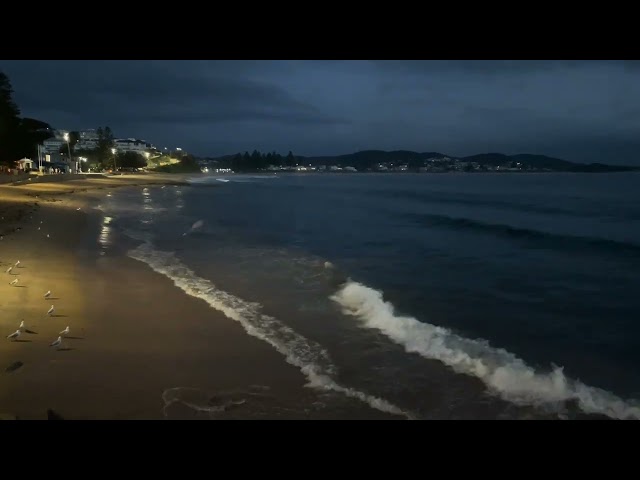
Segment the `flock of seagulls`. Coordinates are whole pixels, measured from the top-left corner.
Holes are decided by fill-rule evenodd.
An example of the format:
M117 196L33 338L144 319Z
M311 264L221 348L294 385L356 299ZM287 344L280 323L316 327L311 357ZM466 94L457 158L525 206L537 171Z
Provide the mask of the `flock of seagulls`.
M49 345L51 347L59 349L63 346L62 339L70 333L70 327L66 325L66 328L60 332L58 338ZM22 332L28 330L23 319L16 331L8 335L6 338L13 341L17 341L22 334ZM45 315L51 317L55 312L55 307L53 303ZM7 269L6 273L10 274L15 266L16 269L20 264L18 260L15 264ZM44 299L49 299L53 293L49 290L44 295ZM18 278L16 278L10 282L10 285L16 285L18 282Z
M66 326L64 330L60 331L57 339L50 343L49 346L58 350L63 347L63 339L70 334L70 326ZM32 333L36 333L27 329L24 320L22 320L16 331L6 336L7 339L15 342L20 338L23 332ZM13 270L19 268L21 263L19 259L15 264L10 266L6 271L6 274L12 274ZM47 312L45 316L52 317L55 312L55 306L52 304ZM8 285L15 286L20 282L15 272L16 277ZM43 296L46 301L51 298L52 294L50 289Z

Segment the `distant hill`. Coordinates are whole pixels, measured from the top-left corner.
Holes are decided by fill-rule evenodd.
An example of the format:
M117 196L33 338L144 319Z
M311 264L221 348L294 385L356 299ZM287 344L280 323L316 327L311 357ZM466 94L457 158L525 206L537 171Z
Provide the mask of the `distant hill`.
M410 151L401 150L395 151L367 150L353 153L336 156L304 157L298 157L304 163L315 165L327 165L350 166L354 167L359 170L371 168L381 163L405 163L412 167L419 162L420 166L425 160L432 158L441 158L445 157L454 158L438 152L425 152L421 153Z
M543 155L527 154L508 155L500 153L485 153L462 157L457 157L438 152L418 152L403 150L390 151L376 150L366 150L352 153L334 156L295 156L295 161L303 165L353 167L360 171L375 170L379 165L392 166L406 165L408 169L416 171L420 168L428 165L430 160L438 160L438 165L453 164L457 162L474 163L490 170L498 167L519 168L525 170L535 170L569 172L599 172L638 171L640 167L625 166L596 163L586 164L573 162ZM211 159L223 163L227 162L236 155L227 155Z

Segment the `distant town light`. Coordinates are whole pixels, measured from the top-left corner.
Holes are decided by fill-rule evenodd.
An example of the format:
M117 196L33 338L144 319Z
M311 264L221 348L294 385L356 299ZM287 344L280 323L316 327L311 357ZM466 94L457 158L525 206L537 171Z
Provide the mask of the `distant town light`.
M182 150L180 147L176 147L177 152L178 151L182 151Z
M116 150L115 148L111 148L112 155L113 154L115 154Z
M67 133L65 133L63 137L65 141L67 141L68 143L69 139L69 134Z

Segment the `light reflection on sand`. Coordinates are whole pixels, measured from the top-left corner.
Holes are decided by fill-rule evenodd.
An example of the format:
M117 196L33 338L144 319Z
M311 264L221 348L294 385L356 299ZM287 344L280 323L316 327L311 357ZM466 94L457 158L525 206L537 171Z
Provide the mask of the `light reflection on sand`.
M101 255L105 255L105 251L111 243L111 238L112 229L110 225L113 219L113 218L109 216L105 216L102 223L98 241L102 247Z

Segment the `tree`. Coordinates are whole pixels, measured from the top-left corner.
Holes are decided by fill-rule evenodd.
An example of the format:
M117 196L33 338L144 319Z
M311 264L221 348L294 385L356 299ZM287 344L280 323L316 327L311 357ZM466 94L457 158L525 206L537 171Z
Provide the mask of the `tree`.
M72 153L73 152L75 147L79 141L80 139L80 133L77 131L72 131L70 132L69 133L69 145L71 149Z
M182 157L181 162L182 166L194 168L199 166L194 156L190 154L187 154Z
M17 153L18 149L15 141L15 137L18 130L20 121L19 119L20 111L17 105L13 99L13 88L7 75L0 71L0 161L5 163L17 160Z
M115 144L113 134L109 126L103 127L105 128L99 127L96 131L98 138L97 146L96 150L98 162L104 166L113 162L113 155L111 151Z
M285 165L289 166L291 167L296 166L296 162L295 157L294 157L292 152L290 150L285 160Z
M14 156L13 160L24 157L35 158L37 154L37 146L53 136L53 130L51 126L45 122L35 119L26 117L19 120L18 126L12 138L14 149Z
M147 163L144 156L136 152L126 152L122 153L117 153L117 168L141 168L146 167Z

